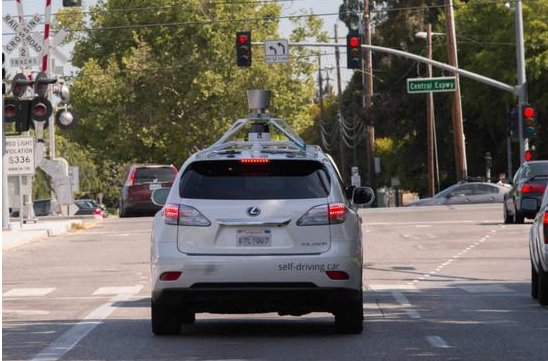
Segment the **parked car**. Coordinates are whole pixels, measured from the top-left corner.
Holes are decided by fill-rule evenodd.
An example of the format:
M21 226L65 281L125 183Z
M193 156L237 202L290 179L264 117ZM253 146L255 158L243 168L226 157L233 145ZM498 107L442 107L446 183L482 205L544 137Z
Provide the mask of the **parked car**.
M97 204L94 200L90 199L79 199L74 202L78 209L75 214L76 216L83 215L93 215L99 218L104 218L108 217L108 211L107 211Z
M544 306L548 305L548 189L545 190L540 209L535 218L530 231L529 244L531 263L531 294L533 298L537 298L539 303Z
M471 204L490 203L502 203L505 195L509 189L504 186L491 183L481 182L469 182L456 184L445 189L438 193L433 197L420 199L407 204L404 206L421 206L444 205Z
M523 163L514 176L511 188L504 198L503 211L504 223L514 223L518 224L523 223L525 218L533 219L539 211L543 195L545 191L548 181L548 159L541 161L534 161Z
M177 174L177 169L172 165L132 165L126 176L119 201L119 213L120 217L125 217L136 214L153 214L162 208L152 203L151 198L152 190L160 188L171 187Z

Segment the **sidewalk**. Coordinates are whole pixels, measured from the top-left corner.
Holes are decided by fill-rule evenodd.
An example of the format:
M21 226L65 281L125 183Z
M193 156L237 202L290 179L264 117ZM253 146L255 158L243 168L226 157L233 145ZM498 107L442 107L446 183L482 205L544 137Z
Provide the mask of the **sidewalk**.
M92 228L97 222L102 221L97 219L70 219L54 220L49 219L45 220L40 220L36 223L30 223L21 225L19 222L10 222L11 230L2 230L2 251L5 251L38 240L61 235L68 233L73 227L82 228Z

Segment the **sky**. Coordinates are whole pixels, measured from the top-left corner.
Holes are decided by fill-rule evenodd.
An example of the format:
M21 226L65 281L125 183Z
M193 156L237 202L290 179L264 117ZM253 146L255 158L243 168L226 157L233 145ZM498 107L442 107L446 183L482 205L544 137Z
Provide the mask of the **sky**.
M282 3L282 15L289 15L297 13L303 10L308 10L312 9L315 14L337 13L342 0L296 0L290 3ZM326 16L321 18L324 20L324 30L332 37L334 33L334 26L337 22L339 30L339 37L346 36L346 27L343 22L338 21L338 16ZM23 5L24 15L44 14L45 0L21 0ZM324 73L324 78L329 71L329 77L335 81L336 73L333 68L335 67L335 59L334 55L327 55L322 58L322 68L329 68ZM1 0L3 18L7 14L13 16L17 16L17 8L15 0ZM279 32L282 36L287 37L293 28L293 26L289 20L283 19L280 24ZM344 68L341 69L342 85L344 89L353 72ZM62 0L52 0L52 13L56 13L62 6ZM14 31L3 22L2 27L2 34L11 33ZM90 5L96 4L97 0L82 0L84 8ZM72 52L72 48L69 43L61 49L68 55ZM75 70L69 63L64 67L66 76L70 74L71 70ZM14 73L19 69L10 69L8 60L6 59L7 70L10 75ZM3 35L3 45L7 43L12 37L12 35ZM40 32L39 38L43 38L43 27L40 25L35 29ZM341 57L341 65L346 64L346 59L344 53ZM18 57L15 51L7 57L9 58ZM332 49L325 49L324 52L333 53ZM62 65L57 62L57 66Z

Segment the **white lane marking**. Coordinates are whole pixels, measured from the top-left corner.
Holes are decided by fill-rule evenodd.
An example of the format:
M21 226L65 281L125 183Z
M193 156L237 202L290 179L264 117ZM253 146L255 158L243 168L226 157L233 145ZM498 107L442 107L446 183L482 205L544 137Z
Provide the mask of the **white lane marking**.
M127 293L125 294L120 294L113 298L108 302L102 305L90 313L81 321L75 325L54 341L33 358L32 361L56 361L63 357L68 352L88 334L117 308L114 304L125 301L131 298L133 294L131 293ZM143 286L135 286L126 288L136 289L138 293Z
M408 291L416 291L416 287L408 285L388 284L370 284L369 286L368 284L368 289L375 291L383 291L387 292L392 291L399 291L403 290Z
M433 226L429 225L423 224L419 224L414 226L417 228L429 228Z
M394 299L403 306L408 307L412 306L411 305L408 299L404 296L402 292L395 291L391 292L391 293Z
M472 293L510 293L514 292L513 290L504 286L496 284L491 284L493 285L477 285L459 286L459 289L460 288L467 292Z
M494 229L490 231L493 233L495 233L497 231Z
M92 295L110 295L127 294L131 294L139 292L141 286L132 286L130 287L101 287L96 290Z
M46 315L50 314L50 311L40 310L16 310L2 309L2 313L4 314L17 315L29 316L36 315Z
M426 340L430 343L432 347L439 348L448 348L450 347L446 342L444 339L439 336L426 336Z
M115 232L117 231L109 232L87 232L80 234L83 235L127 235L133 235L147 233L151 233L151 230L134 230L131 232Z
M2 294L3 297L18 297L39 296L44 296L54 291L56 289L54 288L14 288Z

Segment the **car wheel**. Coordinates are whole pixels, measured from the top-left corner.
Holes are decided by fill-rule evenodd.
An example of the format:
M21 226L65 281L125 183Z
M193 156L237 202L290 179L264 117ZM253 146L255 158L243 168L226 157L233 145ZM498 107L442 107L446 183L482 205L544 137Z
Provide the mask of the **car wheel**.
M514 210L513 223L518 224L523 224L524 222L524 216L518 210L514 202Z
M175 305L161 305L157 304L153 301L151 301L151 314L152 332L157 335L172 335L180 333L180 329L181 323L179 315L179 307Z
M504 204L503 207L503 215L504 223L506 224L510 224L514 222L514 218L509 215L508 210L506 206L506 204Z
M129 213L127 209L125 208L124 207L122 201L120 201L119 204L119 217L122 218L128 217Z
M335 311L335 328L337 333L346 334L358 334L362 333L363 329L363 303L360 301L352 301L350 304Z
M540 267L539 266L538 275L538 300L541 305L546 306L548 305L548 272L546 272Z
M538 274L534 267L534 266L531 260L531 296L535 299L539 298L538 297L539 288L538 287L539 285Z

